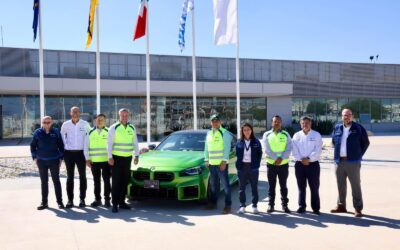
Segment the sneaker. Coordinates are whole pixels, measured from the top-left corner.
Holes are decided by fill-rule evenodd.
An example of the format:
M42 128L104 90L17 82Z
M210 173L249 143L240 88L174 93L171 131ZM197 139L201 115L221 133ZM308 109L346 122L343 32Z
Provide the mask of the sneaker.
M307 210L303 207L299 207L296 212L300 214L307 212L305 211Z
M58 202L58 205L59 209L64 209L65 207L63 203L64 202Z
M230 214L231 212L231 207L229 206L225 206L222 212L222 214Z
M269 205L267 209L267 213L271 213L275 211L274 206L273 205Z
M101 205L102 205L102 204L101 200L95 200L95 201L91 203L91 207L97 207Z
M130 210L131 208L128 204L124 203L123 202L120 206L119 204L119 208L127 210Z
M112 213L118 213L118 206L114 205L113 205L112 209Z
M259 214L259 211L257 207L252 207L252 213L255 214Z
M346 207L342 205L338 205L338 206L330 211L332 213L346 213L347 211Z
M43 210L48 208L48 204L43 202L40 204L41 205L37 207L37 210Z
M74 206L73 201L69 200L66 205L66 208L73 208Z
M107 207L107 208L111 207L111 204L109 200L106 200L105 203L105 207Z
M357 217L359 218L363 216L362 211L358 209L356 209L354 214L356 218Z
M287 205L283 205L285 206L282 206L282 210L286 213L291 213L291 212Z
M80 200L79 207L82 208L86 207L85 201L84 200Z
M247 211L245 211L245 207L240 207L238 211L236 212L239 214L243 214Z

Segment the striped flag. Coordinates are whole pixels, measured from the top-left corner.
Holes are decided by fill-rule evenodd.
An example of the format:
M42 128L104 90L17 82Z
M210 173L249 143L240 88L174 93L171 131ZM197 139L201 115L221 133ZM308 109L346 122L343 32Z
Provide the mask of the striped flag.
M98 3L98 0L91 0L89 15L88 25L87 32L87 36L86 49L89 48L90 45L92 41L93 35L94 23L95 15L95 11L97 7Z
M134 41L146 35L147 14L147 4L148 0L141 0L140 6L139 7L139 11L136 25L133 39Z
M186 21L188 13L192 11L194 8L194 0L184 0L182 14L181 19L180 17L179 36L178 43L182 52L184 50L185 46L185 31Z
M33 24L32 26L34 35L33 41L35 41L37 36L37 32L39 21L39 0L34 0L33 9L34 13Z

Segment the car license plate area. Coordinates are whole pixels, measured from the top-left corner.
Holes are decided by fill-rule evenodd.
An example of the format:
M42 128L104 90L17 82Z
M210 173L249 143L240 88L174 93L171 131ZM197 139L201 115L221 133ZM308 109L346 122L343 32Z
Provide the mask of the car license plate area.
M144 180L144 188L149 189L159 189L159 180Z

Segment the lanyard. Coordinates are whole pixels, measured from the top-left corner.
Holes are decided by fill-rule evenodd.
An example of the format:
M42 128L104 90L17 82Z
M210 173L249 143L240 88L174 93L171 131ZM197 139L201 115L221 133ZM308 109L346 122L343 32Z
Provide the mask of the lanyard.
M249 151L251 142L250 141L248 146L247 146L245 141L245 150L248 151Z

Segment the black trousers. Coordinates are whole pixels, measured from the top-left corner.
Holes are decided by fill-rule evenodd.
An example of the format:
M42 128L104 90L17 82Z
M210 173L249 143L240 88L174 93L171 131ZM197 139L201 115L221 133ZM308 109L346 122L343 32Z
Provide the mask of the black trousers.
M105 200L110 200L111 186L110 180L111 174L111 169L108 163L109 162L93 162L92 165L91 170L93 175L94 183L94 191L95 199L98 201L102 200L101 199L101 176L102 176L104 183L104 196Z
M75 168L76 164L79 174L80 184L80 199L83 200L86 198L87 183L86 174L86 162L83 151L84 150L74 151L65 150L64 155L64 160L66 165L67 173L67 190L68 200L73 202L74 196L74 184Z
M276 186L276 181L278 177L279 181L281 197L281 203L283 206L287 206L289 199L287 198L288 194L287 184L287 180L289 173L288 168L288 164L281 165L277 166L271 164L267 164L267 174L269 185L268 195L269 197L269 205L274 206L275 204L275 198L276 194L275 190Z
M239 180L239 199L241 204L241 208L246 206L246 189L247 183L250 183L252 194L252 206L257 208L257 204L259 200L258 190L258 186L259 170L257 169L251 169L251 164L249 163L244 163L242 169L238 169L237 171Z
M60 165L60 161L58 160L37 160L37 165L38 165L41 182L42 203L47 204L48 202L48 172L50 169L51 176L54 186L56 197L57 203L61 203L62 201L62 193L60 180L59 175Z
M307 181L310 188L311 194L311 206L314 211L319 211L320 209L319 184L320 186L320 166L318 161L310 163L310 165L306 166L299 161L295 162L295 173L297 181L299 192L299 206L305 208L306 208L306 195Z
M112 202L114 206L121 205L125 203L125 198L127 194L127 187L129 183L130 177L130 169L132 160L132 156L128 157L122 157L114 155L113 156L114 162L114 166L112 166Z

